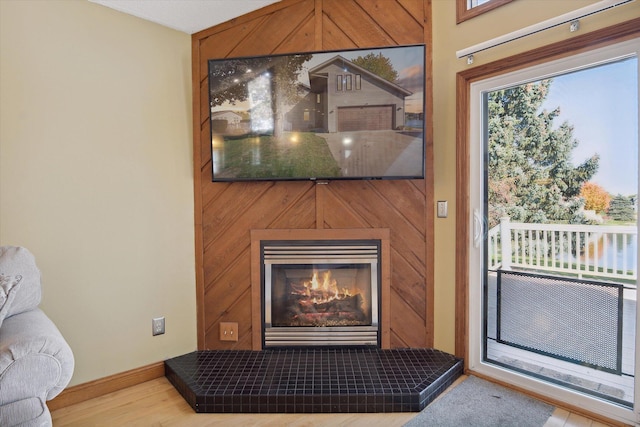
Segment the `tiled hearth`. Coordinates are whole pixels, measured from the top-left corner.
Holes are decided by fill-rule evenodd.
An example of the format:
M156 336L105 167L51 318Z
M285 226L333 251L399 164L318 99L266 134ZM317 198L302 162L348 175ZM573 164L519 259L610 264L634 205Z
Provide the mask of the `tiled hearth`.
M166 376L196 412L205 413L335 413L358 412L416 412L422 410L463 373L463 361L451 355L434 349L325 348L310 348L269 349L260 351L240 350L221 350L197 351L165 361Z

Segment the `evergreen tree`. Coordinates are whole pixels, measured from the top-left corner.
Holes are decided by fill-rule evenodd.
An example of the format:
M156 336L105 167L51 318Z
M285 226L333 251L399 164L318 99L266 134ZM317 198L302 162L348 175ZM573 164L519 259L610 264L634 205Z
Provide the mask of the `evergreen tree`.
M597 153L578 166L571 164L571 152L579 143L573 136L573 128L567 121L554 128L554 120L560 113L560 107L550 111L540 109L547 96L552 80L545 80L493 92L487 95L488 113L488 166L489 224L491 228L499 223L500 216L509 216L512 221L520 222L543 223L563 221L577 223L583 220L579 213L585 202L580 196L582 185L594 176L598 169L599 157Z
M635 217L633 202L631 198L618 194L611 201L609 206L608 215L613 219L619 221L633 221Z

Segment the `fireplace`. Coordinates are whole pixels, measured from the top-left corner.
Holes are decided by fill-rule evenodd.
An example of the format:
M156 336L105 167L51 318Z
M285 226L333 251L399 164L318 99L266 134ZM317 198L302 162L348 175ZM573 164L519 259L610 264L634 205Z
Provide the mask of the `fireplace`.
M352 240L319 241L265 241L261 243L262 263L263 347L304 346L380 346L379 312L380 308L380 242L375 240L356 241Z

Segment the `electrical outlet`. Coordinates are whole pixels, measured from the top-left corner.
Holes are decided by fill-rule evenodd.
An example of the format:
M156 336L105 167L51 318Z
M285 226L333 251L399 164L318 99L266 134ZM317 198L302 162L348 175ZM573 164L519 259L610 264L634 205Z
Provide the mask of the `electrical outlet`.
M238 322L220 322L220 341L238 341Z
M159 317L157 318L153 318L152 321L152 334L153 336L160 335L165 333L165 318L163 317Z

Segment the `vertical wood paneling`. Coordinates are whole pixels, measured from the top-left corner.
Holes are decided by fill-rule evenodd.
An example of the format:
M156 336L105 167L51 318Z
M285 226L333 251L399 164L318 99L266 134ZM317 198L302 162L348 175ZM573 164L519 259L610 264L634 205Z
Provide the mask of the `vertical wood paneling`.
M212 180L211 169L211 146L209 124L207 123L205 124L201 124L200 139L203 142L199 148L198 152L199 158L199 163L193 166L200 165L200 171L205 172L205 176L203 180L203 185ZM200 188L205 188L204 186Z
M193 89L192 104L192 124L194 136L193 160L194 168L194 248L195 255L196 303L197 348L204 348L205 342L205 322L204 303L205 299L204 286L204 275L202 259L202 255L204 251L203 243L202 214L203 214L202 193L203 183L201 170L201 149L203 141L199 132L201 127L198 113L200 102L200 95L196 95ZM199 71L201 62L199 42L196 38L192 38L192 88L198 87L201 76Z
M399 342L394 345L397 347L423 347L427 346L427 335L425 332L426 325L424 320L418 313L413 310L408 310L404 299L400 298L392 287L390 298L391 332Z
M197 176L196 191L196 235L202 239L196 246L197 269L202 272L198 278L199 348L224 348L251 349L256 335L252 325L260 314L251 308L251 230L280 229L306 230L311 229L388 229L390 233L390 289L388 298L390 333L389 340L391 347L422 347L430 345L432 315L427 308L432 302L427 300L432 279L427 261L430 244L426 237L433 233L427 210L434 205L428 198L432 192L429 180L367 181L333 181L325 185L306 182L212 183L208 114L207 59L226 57L423 43L429 43L430 31L425 25L430 8L428 0L285 0L193 36L194 64L194 162ZM237 343L220 342L218 329L220 321L239 322L240 338Z
M385 46L398 44L393 39L389 33L394 30L390 28L385 28L377 24L364 8L354 1L332 0L323 0L323 13L351 40L359 47L364 47ZM396 2L392 0L388 0L385 7L388 13L392 8L396 14L397 12Z
M364 11L370 16L372 20L392 38L396 44L413 44L422 42L422 36L423 29L422 22L415 19L413 15L403 7L394 7L394 13L388 13L389 0L357 0L357 2Z
M224 58L230 56L231 52L237 49L238 44L244 40L258 28L266 18L261 16L253 20L244 24L231 27L223 31L220 31L199 40L200 54L203 59L198 65L200 72L200 82L204 81L208 72L208 67L207 60L210 59Z
M434 277L435 273L434 262L434 242L435 238L434 225L435 210L434 191L434 173L433 168L434 162L433 145L434 141L433 122L433 66L431 58L433 53L432 36L431 0L425 0L422 5L422 21L424 25L423 31L426 48L426 54L425 75L426 79L425 92L425 122L426 126L425 133L425 184L424 188L426 197L425 221L427 225L425 232L425 239L426 243L425 254L426 300L425 313L427 337L427 346L433 346L434 340L434 322L435 292ZM401 0L402 4L415 16L417 11L411 6L415 3L410 0Z
M303 0L298 2L293 3L287 8L265 16L265 19L231 52L229 56L238 56L276 53L276 48L282 44L287 40L291 40L291 35L298 33L298 27L312 17L315 9L313 0ZM313 34L307 42L307 46L312 45L313 41Z
M359 215L348 206L337 193L327 189L325 190L324 205L323 207L324 215L325 228L371 228L364 218Z
M425 279L423 270L418 270L408 263L405 258L394 250L391 255L391 261L394 267L392 273L392 288L398 295L398 297L403 299L406 305L416 312L416 315L423 318L426 312L425 305L425 292L424 285Z
M315 22L313 14L305 17L305 21L298 26L295 31L290 34L284 41L283 44L273 53L280 53L299 52L315 50L309 46L313 46L315 31Z
M358 46L354 40L350 39L348 35L334 22L327 15L323 15L322 19L323 25L323 45L322 50L335 50L342 49L357 48Z
M208 119L209 121L209 116L208 81L206 80L200 83L200 110L201 129L202 131L207 130L207 141L209 137L209 126ZM209 156L202 158L206 158L205 159Z
M246 283L250 283L249 279L250 265L250 257L247 261L249 248L245 248L242 254L231 267L226 269L214 278L212 282L207 284L205 294L206 298L212 301L216 301L216 304L208 304L205 310L207 314L206 324L207 328L213 323L223 319L230 309L242 295L246 293L250 288ZM237 318L235 321L241 320Z
M238 341L221 341L219 338L219 326L221 321L225 321L224 317L220 317L209 325L208 324L207 335L209 337L207 349L244 349L251 348L252 343L251 334L251 306L250 289L243 293L224 314L227 317L235 319L234 321L238 321Z
M430 9L430 4L421 0L397 0L398 2L418 23L423 24L426 22L427 16ZM430 35L428 33L426 38L425 36L425 42ZM424 29L428 29L426 25Z

